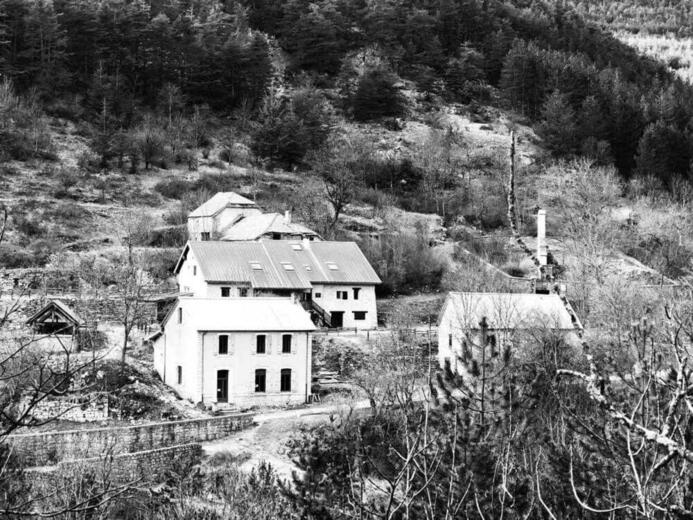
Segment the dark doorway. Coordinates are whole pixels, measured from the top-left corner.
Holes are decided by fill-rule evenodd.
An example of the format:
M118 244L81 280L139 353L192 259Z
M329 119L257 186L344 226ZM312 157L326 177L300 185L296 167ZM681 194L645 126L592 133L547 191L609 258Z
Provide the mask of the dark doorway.
M228 370L218 370L217 373L217 402L228 402Z
M343 327L343 321L344 313L345 312L341 311L330 312L331 320L331 324L332 328L339 328Z

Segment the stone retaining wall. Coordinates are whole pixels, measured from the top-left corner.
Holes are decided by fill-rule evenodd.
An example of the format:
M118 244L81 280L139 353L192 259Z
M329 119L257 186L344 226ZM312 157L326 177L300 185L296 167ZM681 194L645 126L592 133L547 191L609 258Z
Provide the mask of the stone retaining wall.
M138 452L78 460L62 461L53 466L29 469L25 472L34 487L46 486L50 489L56 486L57 480L65 478L72 478L76 475L84 476L91 473L97 481L108 479L112 484L118 484L134 482L141 484L152 481L162 481L167 473L172 472L184 474L202 459L202 449L199 443L188 444Z
M119 427L19 434L9 436L6 442L11 444L15 453L21 457L27 467L52 465L65 460L76 460L102 457L106 453L120 454L139 452L167 447L214 440L229 436L233 432L247 428L253 424L254 414L235 414L208 418Z

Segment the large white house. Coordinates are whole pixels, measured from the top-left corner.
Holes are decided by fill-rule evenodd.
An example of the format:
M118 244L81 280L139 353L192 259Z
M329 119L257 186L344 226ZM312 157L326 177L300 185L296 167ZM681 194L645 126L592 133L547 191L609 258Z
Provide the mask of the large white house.
M262 214L260 208L252 201L233 192L218 192L210 199L189 214L187 223L190 240L202 241L209 240L216 240L237 222L245 217Z
M557 294L511 293L475 293L451 292L447 296L439 316L438 327L438 355L440 367L448 365L453 372L461 374L464 361L473 355L473 349L486 345L495 353L499 353L505 347L511 345L519 345L531 335L535 335L548 330L566 334L573 333L582 327L568 303Z
M377 316L375 288L381 281L357 245L351 242L313 241L305 239L301 241L282 240L230 242L226 241L188 242L175 268L180 292L199 298L252 298L266 296L292 297L311 313L315 321L322 327L372 329L377 327Z
M176 390L182 397L208 405L226 406L276 405L305 402L311 391L311 333L315 328L307 312L290 298L202 298L180 297L162 322L162 331L154 343L154 365L164 382Z

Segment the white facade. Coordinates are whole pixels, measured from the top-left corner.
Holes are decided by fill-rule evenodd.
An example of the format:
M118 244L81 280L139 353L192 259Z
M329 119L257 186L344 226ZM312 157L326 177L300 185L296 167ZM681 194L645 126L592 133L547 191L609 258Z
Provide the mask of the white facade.
M438 324L438 359L440 367L444 368L448 362L453 373L462 374L462 360L466 353L483 345L481 321L485 320L487 324L487 338L493 337L495 348L500 352L506 345L520 345L527 339L536 339L536 334L545 331L551 331L568 334L581 327L579 322L574 323L566 303L556 294L496 293L450 293L446 299L440 314Z
M314 328L305 311L288 299L236 299L212 299L180 298L164 322L164 332L154 343L154 365L164 382L176 390L182 397L208 405L244 407L259 405L301 404L310 396L311 372L311 333ZM258 352L258 336L262 336L263 352ZM264 382L264 388L257 386L259 374Z
M312 300L331 315L333 326L340 312L342 317L342 327L346 328L369 329L377 329L377 315L375 285L369 285L333 284L325 285L315 284L312 290Z
M224 230L230 226L241 217L260 214L262 213L260 209L256 207L237 206L224 208L214 215L194 217L192 216L188 218L188 233L191 240L213 240L218 239Z

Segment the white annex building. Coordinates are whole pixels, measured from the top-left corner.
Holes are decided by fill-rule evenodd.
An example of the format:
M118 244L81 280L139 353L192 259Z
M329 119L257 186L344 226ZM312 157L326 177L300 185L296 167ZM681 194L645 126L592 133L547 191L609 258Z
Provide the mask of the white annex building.
M320 235L308 228L298 223L292 222L291 212L287 210L284 214L274 213L265 213L252 201L234 192L219 192L188 215L188 234L191 241L227 240L232 241L265 240L320 240Z
M371 329L377 328L377 316L375 287L381 281L357 245L351 242L313 241L305 239L301 241L280 240L258 241L190 241L186 246L175 268L180 292L198 298L222 298L291 297L308 310L319 327Z
M188 233L191 240L213 240L217 239L239 220L252 215L259 215L263 212L254 202L233 192L220 192L190 213L188 217Z
M182 397L209 405L226 406L276 405L305 402L311 391L311 333L315 328L308 315L300 306L288 298L202 298L180 297L162 322L162 332L154 343L154 365L164 382L176 390Z
M472 347L489 340L499 351L503 346L523 341L530 334L548 330L566 334L573 333L582 327L567 303L557 294L509 293L474 293L450 292L445 300L438 320L438 355L440 367L448 365L454 373L461 373L461 363L470 352ZM483 333L487 336L484 340L480 339Z

